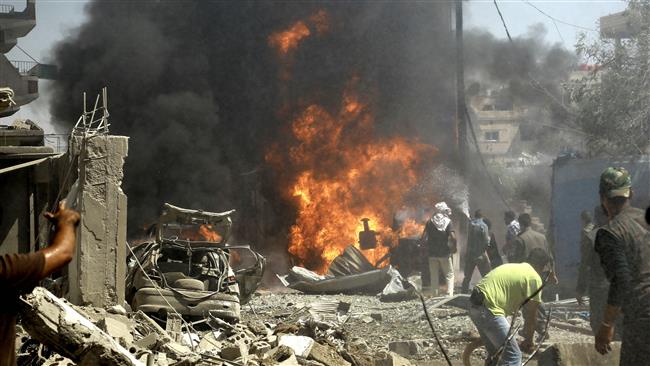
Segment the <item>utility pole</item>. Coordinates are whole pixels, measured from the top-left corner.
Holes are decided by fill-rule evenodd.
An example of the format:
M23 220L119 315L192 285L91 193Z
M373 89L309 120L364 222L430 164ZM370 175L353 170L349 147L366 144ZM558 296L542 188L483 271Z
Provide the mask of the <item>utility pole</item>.
M464 79L463 33L463 17L462 0L455 0L455 13L456 35L456 85L457 89L456 102L456 126L458 133L458 156L462 174L467 174L468 140L468 128L466 118L465 88Z

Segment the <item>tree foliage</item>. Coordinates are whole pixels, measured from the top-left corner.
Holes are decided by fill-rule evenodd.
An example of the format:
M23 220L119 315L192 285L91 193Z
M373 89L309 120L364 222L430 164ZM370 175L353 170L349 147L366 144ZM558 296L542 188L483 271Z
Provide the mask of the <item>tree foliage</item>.
M577 43L576 50L585 62L594 66L589 75L572 84L572 96L578 107L576 122L587 134L587 148L592 155L634 155L648 153L650 146L650 78L649 74L650 60L650 0L631 0L625 13L633 33L629 39L614 39L602 38L594 42L588 42L584 36Z

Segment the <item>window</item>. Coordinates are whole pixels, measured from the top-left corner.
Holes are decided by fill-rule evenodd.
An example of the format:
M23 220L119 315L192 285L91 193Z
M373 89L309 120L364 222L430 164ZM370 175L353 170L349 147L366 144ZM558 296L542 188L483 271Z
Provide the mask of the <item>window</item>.
M485 132L485 140L488 141L499 141L499 131L489 131Z

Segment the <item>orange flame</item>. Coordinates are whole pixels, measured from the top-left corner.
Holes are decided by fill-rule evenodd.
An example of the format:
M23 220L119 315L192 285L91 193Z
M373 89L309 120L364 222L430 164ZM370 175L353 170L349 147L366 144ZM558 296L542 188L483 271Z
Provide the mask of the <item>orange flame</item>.
M290 51L298 47L299 43L303 38L308 37L311 33L306 24L302 21L298 21L291 27L287 30L274 33L269 36L268 41L270 45L278 50L282 54L286 54Z
M268 38L268 43L271 47L276 49L281 56L287 55L291 51L295 50L304 39L312 35L312 32L315 30L317 34L323 34L329 30L329 18L328 13L324 10L320 10L306 19L306 21L300 20L296 22L291 26L288 29L272 33Z
M398 233L391 228L395 211L401 207L404 194L416 185L422 165L429 162L435 153L435 148L424 144L398 137L392 138L373 137L374 117L369 108L352 90L358 80L354 78L345 92L339 113L335 116L321 106L314 104L308 106L294 120L291 127L296 143L288 148L286 160L279 158L283 154L277 149L267 154L267 161L277 167L279 171L293 171L287 193L297 206L298 213L297 218L289 233L289 251L301 265L320 273L326 272L329 263L349 245L359 247L358 232L364 230L360 218L370 218L370 227L379 234L377 248L363 251L372 264L385 255L396 241ZM412 230L422 230L413 220Z
M221 242L222 240L222 236L218 233L212 230L212 225L200 225L199 229L199 233L205 240L213 242Z
M400 229L399 236L405 238L419 238L424 230L424 224L418 223L414 218L408 218L402 225Z

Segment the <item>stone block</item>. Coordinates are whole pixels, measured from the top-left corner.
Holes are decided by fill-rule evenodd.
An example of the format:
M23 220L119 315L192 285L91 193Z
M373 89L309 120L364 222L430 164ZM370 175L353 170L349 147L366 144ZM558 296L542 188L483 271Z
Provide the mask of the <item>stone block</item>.
M241 343L230 343L225 345L221 350L220 354L222 358L227 359L225 360L233 361L237 359L246 359L248 355L248 349L245 344Z
M315 343L313 339L309 337L304 336L286 335L282 335L278 342L279 346L284 346L288 347L292 349L294 354L299 357L304 357L306 358L309 354L314 343Z
M412 366L409 360L401 356L394 352L389 352L382 357L375 360L375 366Z
M158 342L158 338L156 334L155 333L151 333L146 336L138 340L133 342L133 344L139 347L146 349L152 349L156 346Z
M338 354L335 349L330 346L314 342L310 351L309 358L317 361L326 366L350 366L351 364Z
M389 350L402 356L407 357L413 355L419 354L421 352L422 346L421 342L414 341L410 340L406 340L404 341L394 341L389 343Z
M98 327L104 331L112 337L116 339L123 339L127 343L133 343L133 337L131 333L128 325L121 321L110 317L106 317L98 322Z
M262 341L256 341L258 342L254 342L252 348L251 347L251 352L259 356L261 356L265 354L271 350L271 346L269 343Z
M618 365L620 357L620 342L612 342L612 351L605 355L601 355L596 351L592 342L587 343L576 343L554 344L539 355L538 366L561 366L582 365L599 366Z

